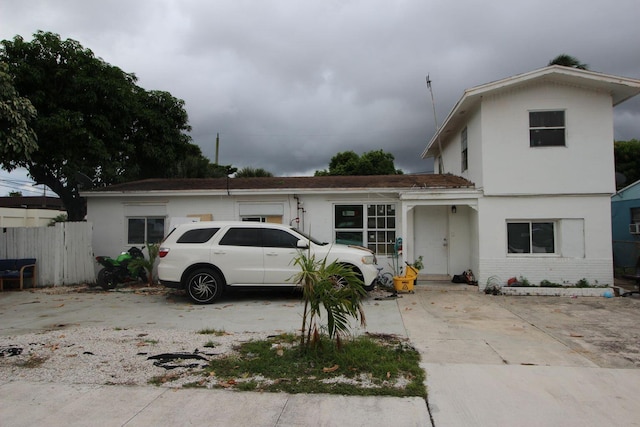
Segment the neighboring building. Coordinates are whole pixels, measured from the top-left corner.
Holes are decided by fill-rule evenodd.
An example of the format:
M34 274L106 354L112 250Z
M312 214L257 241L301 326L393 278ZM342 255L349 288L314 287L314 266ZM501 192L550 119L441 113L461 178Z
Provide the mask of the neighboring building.
M618 191L611 199L611 212L613 247L614 266L625 268L634 268L640 254L640 181L637 181L632 184Z
M326 241L347 241L370 247L377 252L380 266L391 267L396 240L401 236L404 248L400 259L411 261L423 255L425 266L421 278L447 278L471 267L482 289L490 277L498 277L503 284L510 276L524 276L533 284L542 280L575 282L586 277L590 282L613 283L610 196L614 191L613 128L612 107L640 93L640 81L558 66L545 68L466 90L424 152L422 158L435 157L439 173L426 175L243 178L191 180L146 180L82 192L87 199L87 218L94 226L93 248L96 254L115 254L131 246L160 240L177 222L193 220L255 220L287 223Z
M55 197L37 196L33 197L29 196L12 196L8 197L0 197L0 227L33 227L46 226L55 218L61 215L65 215L66 211L60 199Z
M470 263L482 286L491 276L498 276L503 283L508 277L523 276L535 285L542 280L574 283L582 278L603 284L613 284L613 266L611 240L611 196L615 191L613 118L612 107L640 93L640 80L632 79L558 66L551 66L466 90L424 152L422 157L435 157L435 166L473 181L479 193L476 205L462 212L471 234L472 252ZM458 232L450 226L450 233Z

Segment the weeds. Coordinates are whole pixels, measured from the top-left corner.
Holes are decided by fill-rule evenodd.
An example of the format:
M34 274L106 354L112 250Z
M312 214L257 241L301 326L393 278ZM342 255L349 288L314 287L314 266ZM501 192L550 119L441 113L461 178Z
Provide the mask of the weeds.
M222 329L218 329L206 328L196 332L199 334L207 335L222 336L227 335L227 332Z

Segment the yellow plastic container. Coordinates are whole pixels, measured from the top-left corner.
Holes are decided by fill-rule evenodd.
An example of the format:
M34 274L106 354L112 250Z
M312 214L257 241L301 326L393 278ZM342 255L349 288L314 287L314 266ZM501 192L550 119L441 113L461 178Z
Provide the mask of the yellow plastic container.
M414 292L414 283L417 278L418 274L418 270L408 265L405 272L405 276L394 276L393 280L394 284L394 288L396 292Z

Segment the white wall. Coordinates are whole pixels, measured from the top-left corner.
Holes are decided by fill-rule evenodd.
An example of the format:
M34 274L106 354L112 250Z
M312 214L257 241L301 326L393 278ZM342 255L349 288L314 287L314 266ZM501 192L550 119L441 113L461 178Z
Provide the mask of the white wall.
M546 83L483 98L482 107L482 129L484 184L485 195L513 194L542 194L611 193L615 191L614 173L612 101L608 93L592 92L581 88L556 85ZM530 110L565 110L566 147L529 147L529 114Z
M572 197L484 197L479 200L479 265L477 275L482 288L490 276L497 276L503 284L511 277L523 276L533 284L537 284L544 279L559 283L564 281L574 283L583 278L593 283L597 280L601 284L613 284L613 262L611 248L610 202L609 196L576 196ZM508 220L551 220L556 222L556 254L542 254L520 255L507 253L507 231L506 224Z
M47 209L34 209L12 208L0 208L0 227L36 227L47 226L51 220L60 215L65 215L67 211L62 211Z

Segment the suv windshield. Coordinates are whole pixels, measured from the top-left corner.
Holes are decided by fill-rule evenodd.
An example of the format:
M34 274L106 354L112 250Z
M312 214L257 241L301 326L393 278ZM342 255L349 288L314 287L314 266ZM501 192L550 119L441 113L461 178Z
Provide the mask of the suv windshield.
M314 244L323 246L329 244L326 242L321 242L307 234L303 232L292 227L291 229L298 234L302 235L303 236L307 239L314 243Z

